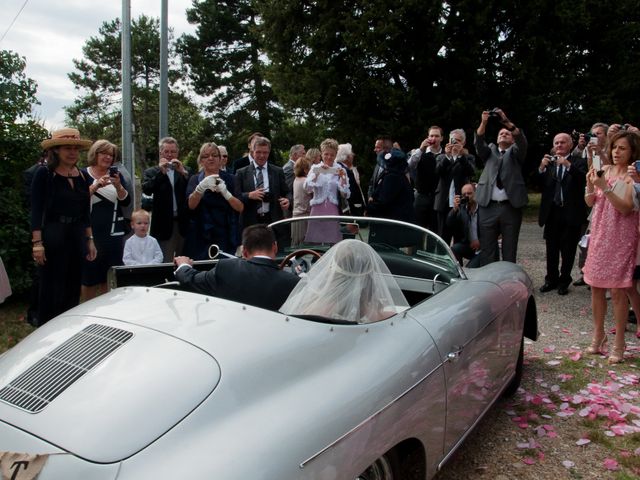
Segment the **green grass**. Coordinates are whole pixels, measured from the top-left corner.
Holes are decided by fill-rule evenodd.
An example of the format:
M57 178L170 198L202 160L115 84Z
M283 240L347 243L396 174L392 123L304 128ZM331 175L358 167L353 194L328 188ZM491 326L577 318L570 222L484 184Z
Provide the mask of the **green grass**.
M4 303L0 305L0 353L1 353L14 346L23 338L34 330L25 320L27 305L24 301L14 300L10 298Z

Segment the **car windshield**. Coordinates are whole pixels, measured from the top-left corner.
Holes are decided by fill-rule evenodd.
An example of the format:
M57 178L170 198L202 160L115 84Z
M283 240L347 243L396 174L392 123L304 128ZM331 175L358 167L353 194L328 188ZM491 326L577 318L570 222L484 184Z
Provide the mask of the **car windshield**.
M338 242L345 239L357 239L369 244L382 258L393 275L420 278L428 278L449 283L452 279L464 277L463 272L452 253L443 240L433 233L416 225L391 220L359 217L333 216L291 218L272 224L278 243L278 256L282 258L298 249L310 249L322 253ZM306 232L314 231L311 242Z

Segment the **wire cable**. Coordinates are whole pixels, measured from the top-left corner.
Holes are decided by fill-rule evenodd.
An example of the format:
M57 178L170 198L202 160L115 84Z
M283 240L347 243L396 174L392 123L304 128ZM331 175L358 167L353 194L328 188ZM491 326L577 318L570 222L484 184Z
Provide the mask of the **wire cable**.
M25 0L22 6L15 16L10 24L0 39L0 43L2 42L14 24L21 13L25 7L29 0Z

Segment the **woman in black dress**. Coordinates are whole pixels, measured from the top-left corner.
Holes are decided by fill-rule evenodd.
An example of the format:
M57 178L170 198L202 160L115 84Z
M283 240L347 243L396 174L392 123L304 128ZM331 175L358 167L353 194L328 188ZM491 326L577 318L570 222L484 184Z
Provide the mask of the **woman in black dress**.
M111 266L122 265L125 231L126 225L121 208L128 206L131 200L128 194L123 176L113 165L117 158L117 147L113 144L106 140L97 140L90 149L87 156L88 167L82 171L88 183L89 192L91 196L91 224L98 254L94 261L85 261L83 266L82 279L82 299L87 300L107 291L107 272Z
M89 193L87 183L77 166L80 150L89 148L92 142L80 138L79 130L68 128L52 132L52 137L42 142L42 148L48 151L47 165L39 167L35 172L31 188L31 221L33 252L33 258L40 270L39 307L35 326L41 325L79 303L83 257L90 261L95 259L96 255L89 215Z

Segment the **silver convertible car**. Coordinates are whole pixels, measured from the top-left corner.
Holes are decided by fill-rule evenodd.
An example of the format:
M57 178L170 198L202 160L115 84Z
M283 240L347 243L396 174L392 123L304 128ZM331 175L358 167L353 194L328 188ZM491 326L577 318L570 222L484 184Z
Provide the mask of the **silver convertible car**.
M516 264L498 262L479 269L462 269L442 239L415 225L372 218L314 217L313 221L326 222L327 230L338 228L344 238L356 238L371 245L382 258L411 306L379 322L365 324L323 317L289 315L187 291L173 281L173 266L118 267L111 280L116 288L57 317L0 357L0 466L5 478L72 479L150 479L173 478L233 480L429 479L434 476L497 399L518 389L522 373L524 336L535 340L538 334L536 309L530 277ZM315 260L331 246L322 244L291 244L292 224L306 219L291 219L274 224L284 268L313 269ZM198 269L211 268L217 260L198 263Z

